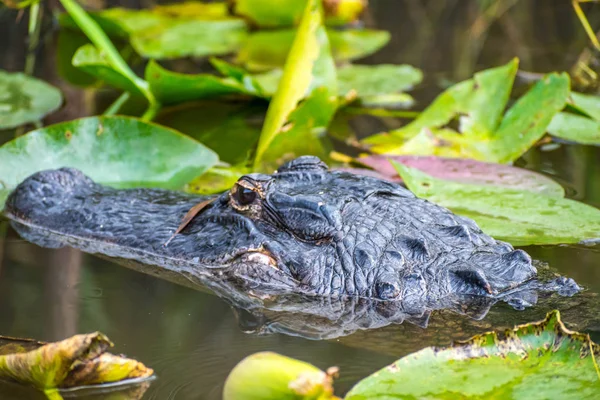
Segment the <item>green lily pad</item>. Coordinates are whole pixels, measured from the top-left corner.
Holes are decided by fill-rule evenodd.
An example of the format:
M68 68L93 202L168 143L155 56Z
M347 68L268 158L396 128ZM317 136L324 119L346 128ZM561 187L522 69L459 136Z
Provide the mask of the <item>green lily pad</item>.
M597 365L600 355L600 346L591 341L590 336L568 330L561 321L559 311L549 313L544 321L519 326L501 333L489 332L445 348L429 347L405 357L362 380L350 390L344 400L439 399L501 399L514 400L540 398L557 399L595 399L600 391L600 377Z
M264 71L283 66L291 47L296 33L295 28L275 31L258 31L248 36L238 53L237 62L252 71ZM332 30L327 31L333 57L337 62L354 60L365 57L377 51L387 44L391 36L387 31L365 30L346 30L342 31Z
M182 74L166 70L154 61L150 61L146 69L145 77L150 86L150 88L160 102L164 104L173 104L232 95L250 95L255 96L259 94L255 88L247 87L238 81L232 78L222 78L212 74Z
M131 35L131 42L137 53L146 58L163 59L179 58L191 56L196 57L203 57L211 55L221 55L231 53L240 48L247 35L247 26L243 20L230 19L211 21L204 20L192 21L179 21L138 31Z
M594 145L600 145L600 121L597 121L584 116L562 112L555 115L547 129L548 132L553 136L570 141L583 144Z
M0 129L5 129L17 127L27 123L37 122L47 115L57 110L62 104L62 95L58 89L42 81L26 75L22 73L10 73L0 70Z
M469 158L484 161L503 163L517 159L543 136L554 115L564 107L569 91L569 77L565 74L549 74L538 82L503 115L517 68L517 59L503 66L476 73L474 78L454 85L445 91L412 122L402 128L390 132L369 137L363 142L372 146L371 150L375 153L401 155L435 155L448 157ZM448 125L458 119L458 131Z
M474 219L484 232L497 239L506 241L514 245L549 244L591 242L600 241L600 210L579 202L555 196L549 196L527 190L515 189L499 186L471 184L438 179L417 170L392 161L408 188L418 196L445 207L456 213Z
M136 52L145 58L163 59L193 56L198 57L231 53L238 49L247 35L247 25L242 19L228 17L224 4L203 4L195 2L187 2L177 5L160 6L149 10L135 10L120 8L114 8L98 12L93 12L89 14L106 33L114 37L129 39ZM63 16L60 20L62 25L68 28L76 28L74 22L67 16Z
M41 170L64 167L76 167L98 182L119 187L159 187L173 189L181 189L187 183L217 163L218 157L214 152L194 140L175 131L155 124L146 123L134 118L118 117L90 117L54 125L32 131L5 144L0 149L0 209L9 191L31 174Z
M547 129L548 133L559 138L574 142L591 145L600 145L600 96L589 95L573 92L571 92L568 102L569 106L583 115L564 112L559 113L555 115Z
M331 120L337 107L337 82L335 65L331 55L328 38L323 23L323 15L320 0L310 0L307 4L302 19L285 65L279 86L269 106L257 148L254 163L254 169L258 168L261 164L263 157L268 149L271 159L276 158L281 154L269 148L275 138L298 125L293 121L287 124L291 120L292 113L296 108L300 100L318 88L323 92L320 98L332 99L336 106L327 108L329 115L324 119ZM304 140L312 140L311 134L316 126L308 126L303 131L308 136L303 136ZM293 143L302 143L297 140Z
M46 343L27 340L19 340L0 337L0 379L15 381L45 391L68 388L114 383L130 380L137 380L150 378L154 371L138 361L110 354L105 351L113 345L105 335L97 332L92 334L82 335L77 335L56 343Z
M411 89L422 81L423 75L421 70L406 64L400 65L385 64L375 65L358 65L354 64L338 69L338 79L339 91L341 95L345 95L349 92L356 91L358 97L376 96L379 95L406 91Z
M364 107L407 107L413 104L413 97L401 91L409 90L422 80L422 72L418 69L408 65L398 65L385 64L376 66L366 65L351 65L337 69L338 79L338 95L344 97L351 95L351 97L358 97L357 101ZM277 89L282 73L281 69L274 69L267 72L252 75L252 82L260 87L265 94L273 94Z

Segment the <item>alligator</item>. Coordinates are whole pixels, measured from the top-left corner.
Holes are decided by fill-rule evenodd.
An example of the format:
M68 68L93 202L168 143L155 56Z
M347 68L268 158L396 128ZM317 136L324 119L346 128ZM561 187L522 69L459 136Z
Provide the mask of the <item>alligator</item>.
M272 174L253 173L241 177L229 191L212 197L151 188L117 189L97 184L77 169L65 168L35 173L20 184L8 197L4 212L22 237L45 247L71 246L89 252L151 265L156 276L163 271L201 281L219 294L232 297L234 292L255 298L294 294L324 298L361 298L385 301L401 301L403 305L444 304L456 296L501 299L519 309L527 306L518 291L548 290L571 296L580 289L572 279L560 277L544 282L537 278L537 272L528 253L484 234L475 222L416 196L401 185L372 177L331 170L318 157L304 156L288 162Z

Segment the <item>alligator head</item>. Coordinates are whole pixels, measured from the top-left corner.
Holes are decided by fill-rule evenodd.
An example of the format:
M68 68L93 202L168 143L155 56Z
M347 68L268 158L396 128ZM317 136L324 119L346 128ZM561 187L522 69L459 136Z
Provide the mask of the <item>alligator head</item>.
M212 198L154 189L133 189L119 190L98 185L77 170L66 168L36 173L19 185L7 200L5 212L21 235L41 245L53 247L70 245L88 252L135 260L187 276L201 277L206 283L226 282L242 292L263 295L293 293L333 297L348 296L419 303L423 304L454 294L499 297L535 280L536 271L528 254L484 234L472 220L458 216L439 206L418 198L401 186L374 178L330 170L318 158L305 156L285 164L275 174L252 174L244 176L227 192ZM201 201L206 205L178 234L172 237L187 212ZM573 281L564 279L561 287L578 288Z

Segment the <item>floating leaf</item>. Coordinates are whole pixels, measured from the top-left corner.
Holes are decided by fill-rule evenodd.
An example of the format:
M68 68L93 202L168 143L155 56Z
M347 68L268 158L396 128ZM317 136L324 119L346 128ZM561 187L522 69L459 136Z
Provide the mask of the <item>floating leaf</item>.
M307 2L307 0L298 1L294 0L233 0L231 8L233 13L244 18L254 25L261 27L286 27L298 25ZM342 25L355 21L362 12L366 5L366 1L362 0L324 0L323 3L325 11L325 24Z
M359 382L346 396L345 400L415 399L419 398L438 399L489 399L493 398L502 399L560 398L585 399L596 398L600 388L600 379L596 360L600 357L600 347L591 341L590 336L568 330L561 321L559 311L549 313L544 321L519 326L501 333L489 332L445 348L429 347L405 357Z
M394 65L390 64L370 65L356 65L354 64L338 69L339 92L343 95L355 90L358 97L376 96L384 94L401 92L412 89L415 85L421 82L423 74L420 70L409 65Z
M422 80L422 71L408 65L397 65L385 64L376 66L364 65L351 65L338 69L338 94L343 97L354 93L362 106L383 107L401 106L406 107L411 105L413 101L411 96L400 92L410 89ZM282 73L281 69L274 69L268 72L252 75L253 82L259 86L265 94L273 94L277 89Z
M600 121L600 96L584 94L575 92L571 92L569 96L568 102L570 106L583 113L587 115L596 121Z
M388 177L398 177L398 173L389 160L397 162L409 167L417 169L439 179L461 183L490 186L529 191L555 197L564 197L564 190L560 184L541 174L528 170L507 165L489 163L466 159L457 159L427 156L383 156L375 155L358 158L357 161Z
M191 56L196 57L203 57L211 55L221 55L231 53L240 48L247 35L247 27L243 20L232 19L211 21L202 20L196 21L180 21L171 23L166 26L162 25L139 31L131 35L131 43L136 51L145 58L164 59L178 58Z
M272 31L262 31L251 33L239 51L237 61L251 71L263 71L284 66L297 30L291 29ZM327 31L333 57L338 62L352 60L368 56L380 49L389 41L390 37L388 31L362 30L354 30L331 30Z
M292 112L296 107L299 101L316 88L323 88L327 97L333 97L336 102L337 84L335 66L331 56L327 35L322 24L323 19L320 0L310 0L307 5L283 71L281 82L269 106L257 148L254 163L255 170L260 165L263 156L277 135L288 129L286 125ZM335 108L330 117L335 113Z
M64 167L74 167L81 170L97 182L120 187L160 187L172 189L180 189L187 183L217 163L218 159L217 155L206 147L190 138L170 129L131 118L121 117L90 117L50 126L29 133L3 145L0 150L0 209L9 191L31 174L41 170Z
M137 53L144 57L157 59L176 58L191 56L199 57L231 53L238 49L247 35L247 25L242 19L229 17L226 13L225 4L204 4L192 2L187 2L179 5L160 6L150 10L134 10L119 8L114 8L89 14L95 21L109 35L121 38L128 38ZM75 28L73 21L63 16L61 23L64 27Z
M52 86L42 81L26 75L22 73L10 73L0 70L0 129L5 129L17 127L27 123L35 122L41 120L44 116L57 110L62 103L62 96L59 90Z
M288 400L330 400L339 399L333 395L333 376L337 371L336 367L324 372L310 364L270 352L261 352L247 357L238 364L231 372L227 378L223 392L223 400L265 400L269 399Z
M407 167L398 163L393 163L410 190L418 196L448 208L458 214L474 219L483 231L496 239L503 240L515 245L575 243L600 240L600 210L576 201L535 193L530 191L493 186L462 183L438 179L416 169Z
M584 116L562 112L555 115L547 129L548 133L556 137L578 143L593 145L600 145L600 122Z
M229 78L223 78L210 74L182 74L166 70L154 61L150 61L146 69L145 77L149 84L151 89L157 98L164 104L173 104L191 101L224 96L229 95L258 95L258 92L246 87L235 79Z
M153 370L134 360L104 352L113 345L106 336L100 333L94 333L85 335L77 335L59 342L46 344L37 342L25 343L24 347L22 341L14 340L15 345L11 347L7 342L12 342L4 338L4 344L0 349L0 379L6 379L32 386L42 390L77 387L119 382L126 380L150 378L153 374Z
M433 155L466 158L503 163L515 160L539 140L543 135L553 116L564 107L569 91L569 77L565 74L550 74L539 81L502 116L511 88L518 62L514 60L504 66L483 71L476 74L474 78L455 85L445 91L425 110L412 122L401 129L367 138L364 142L372 146L372 152L391 154ZM459 117L459 128L458 132L446 125Z
M556 114L547 129L550 134L559 138L574 142L591 145L600 145L600 96L580 94L582 93L571 92L568 105L580 113L582 113L588 116L563 112Z
M72 64L88 74L112 86L130 93L142 94L136 82L132 81L130 76L124 75L118 70L114 68L104 54L91 44L86 44L78 49L73 57Z

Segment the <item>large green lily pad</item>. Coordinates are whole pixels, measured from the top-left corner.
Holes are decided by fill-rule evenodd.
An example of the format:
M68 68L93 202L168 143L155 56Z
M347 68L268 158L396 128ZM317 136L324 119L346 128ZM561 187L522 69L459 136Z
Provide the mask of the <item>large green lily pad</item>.
M498 186L462 183L435 178L420 171L392 161L409 189L418 196L448 208L458 214L471 218L476 221L482 230L496 239L507 241L514 245L547 244L574 243L596 241L600 241L600 210L582 203L557 196L550 196L528 190Z
M17 127L27 123L36 122L59 108L62 103L62 95L58 89L42 81L26 75L22 73L10 73L0 70L0 129L5 129Z
M40 170L64 167L76 167L98 182L119 187L160 187L172 189L181 189L187 183L217 163L218 157L214 152L192 139L168 128L127 117L90 117L50 126L30 132L0 147L0 209L8 192L28 176Z
M597 364L600 356L600 346L592 342L588 335L570 331L562 324L558 310L549 313L544 321L519 326L501 333L489 332L445 348L429 347L401 359L359 382L346 396L346 400L447 399L504 399L509 400L532 399L597 399L600 392L600 377Z

